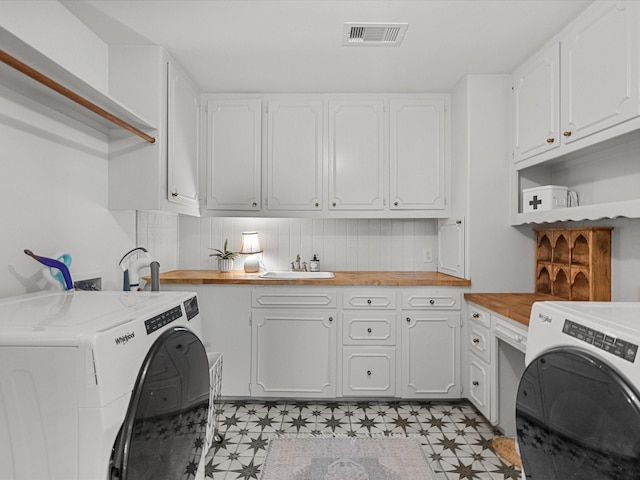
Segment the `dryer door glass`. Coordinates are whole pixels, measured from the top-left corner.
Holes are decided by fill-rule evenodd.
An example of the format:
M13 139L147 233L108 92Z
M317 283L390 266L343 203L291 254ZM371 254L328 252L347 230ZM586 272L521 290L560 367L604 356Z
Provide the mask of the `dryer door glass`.
M522 377L518 391L516 407L516 422L519 447L527 480L626 480L637 477L640 470L640 405L638 393L618 372L610 367L599 358L579 349L565 348L544 353L529 364Z
M200 340L190 331L182 327L176 327L163 333L150 349L139 373L126 417L115 444L111 464L110 479L127 480L164 480L193 479L206 445L205 437L209 404L209 372L206 352Z

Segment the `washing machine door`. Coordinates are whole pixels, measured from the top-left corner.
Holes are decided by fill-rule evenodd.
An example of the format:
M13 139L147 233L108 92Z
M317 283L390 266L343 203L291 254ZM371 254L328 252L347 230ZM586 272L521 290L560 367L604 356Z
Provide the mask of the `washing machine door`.
M162 480L193 479L206 444L205 436L209 404L209 376L207 355L204 346L195 334L183 327L176 327L164 332L152 346L143 363L133 391L127 414L114 446L108 479L117 480Z
M516 422L519 447L527 480L628 480L640 478L640 403L637 391L623 377L600 358L580 349L564 348L544 353L531 362L522 376L517 395L516 410Z

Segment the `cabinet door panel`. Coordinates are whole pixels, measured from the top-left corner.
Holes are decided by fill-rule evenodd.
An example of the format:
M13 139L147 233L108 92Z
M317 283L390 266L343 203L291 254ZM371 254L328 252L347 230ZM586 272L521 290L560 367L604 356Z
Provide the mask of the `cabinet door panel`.
M169 201L198 208L198 165L199 125L199 94L179 69L169 62L168 67L168 127L167 144L168 168L167 197Z
M268 105L268 166L267 171L268 193L267 206L269 210L321 210L322 203L322 102L296 102L270 101Z
M284 311L263 310L265 311L254 311L252 323L252 395L263 396L336 397L336 368L337 342L336 312Z
M384 206L383 174L384 158L384 106L382 101L359 102L355 101L331 101L329 107L329 209L340 210L381 210Z
M438 238L438 271L444 273L461 278L465 278L465 245L464 218L457 219L448 219L439 221Z
M232 210L260 210L261 204L261 100L209 100L208 105L208 127L209 131L208 148L208 186L207 207L211 209Z
M395 396L395 349L380 347L375 349L352 347L343 349L343 363L344 367L343 388L343 394L347 396Z
M445 205L445 101L415 100L390 100L390 209L443 209Z
M561 145L559 128L560 116L560 43L555 43L534 57L516 71L513 75L515 135L514 142L514 161L518 162L543 152L556 148Z
M486 418L491 420L490 399L490 393L491 389L490 380L490 371L488 366L483 362L470 355L469 368L469 392L468 396L470 400Z
M460 373L459 369L460 337L460 312L404 312L402 323L402 398L460 398Z
M639 82L638 21L638 5L634 2L603 2L595 5L567 32L562 41L562 106L561 110L563 139L568 143L622 122L640 114Z

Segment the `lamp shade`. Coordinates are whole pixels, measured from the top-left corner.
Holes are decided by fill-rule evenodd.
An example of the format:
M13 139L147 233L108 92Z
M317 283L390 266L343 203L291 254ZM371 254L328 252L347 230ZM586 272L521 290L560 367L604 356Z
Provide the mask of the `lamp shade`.
M241 246L240 253L245 254L249 254L260 253L263 251L260 246L259 240L258 233L254 231L250 232L242 232L242 242Z

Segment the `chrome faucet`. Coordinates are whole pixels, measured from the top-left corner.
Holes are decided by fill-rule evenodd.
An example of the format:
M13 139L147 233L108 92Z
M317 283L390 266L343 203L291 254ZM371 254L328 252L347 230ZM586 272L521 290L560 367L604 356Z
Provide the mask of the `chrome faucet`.
M308 271L307 268L307 262L301 262L300 254L298 254L295 261L291 262L291 271L304 271L304 272Z

